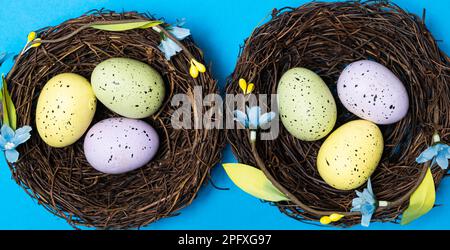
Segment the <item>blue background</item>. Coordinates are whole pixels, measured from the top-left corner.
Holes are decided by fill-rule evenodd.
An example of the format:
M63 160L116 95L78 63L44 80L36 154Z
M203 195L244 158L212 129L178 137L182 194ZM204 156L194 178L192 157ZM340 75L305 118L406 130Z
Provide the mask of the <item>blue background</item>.
M142 12L148 11L171 22L183 17L187 19L186 27L190 28L196 41L205 53L207 61L211 63L213 75L219 80L219 84L223 88L226 78L233 70L237 59L239 48L243 41L272 9L287 6L298 6L308 1L298 0L222 0L137 0L133 1L119 0L72 0L68 1L56 0L19 0L15 1L0 0L0 50L17 54L26 41L26 37L29 32L45 26L56 25L69 18L76 17L92 9L104 7L116 11L129 11L134 10ZM216 167L212 172L212 178L216 185L230 188L229 192L216 190L209 184L203 187L193 204L182 210L180 216L161 220L145 228L148 229L325 229L322 227L305 224L289 218L279 212L277 208L262 202L242 192L232 184L221 167ZM65 221L49 213L28 196L11 178L11 174L3 159L0 159L0 229L71 229ZM421 15L424 7L427 11L426 23L440 44L443 50L450 54L450 28L449 24L450 1L446 0L399 0L394 2L411 12ZM450 229L450 179L445 179L439 189L437 197L437 204L442 204L420 219L407 226L401 226L390 223L373 223L369 229ZM228 146L223 162L235 161ZM9 61L1 67L0 72L7 72L13 64ZM364 229L358 226L352 229Z

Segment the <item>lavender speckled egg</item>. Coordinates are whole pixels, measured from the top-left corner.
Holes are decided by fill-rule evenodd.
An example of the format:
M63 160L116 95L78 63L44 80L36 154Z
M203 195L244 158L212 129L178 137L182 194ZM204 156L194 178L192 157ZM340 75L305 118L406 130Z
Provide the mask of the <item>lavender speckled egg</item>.
M84 150L87 161L97 170L104 173L113 174L119 174L131 171L146 165L156 154L159 146L159 136L153 127L143 121L126 118L108 118L97 123L86 133L84 144Z
M407 92L402 82L386 67L376 62L367 60L363 60L350 63L341 74L338 80L337 89L339 97L344 106L351 112L359 117L381 125L390 124L397 122L406 116L409 106L409 100Z

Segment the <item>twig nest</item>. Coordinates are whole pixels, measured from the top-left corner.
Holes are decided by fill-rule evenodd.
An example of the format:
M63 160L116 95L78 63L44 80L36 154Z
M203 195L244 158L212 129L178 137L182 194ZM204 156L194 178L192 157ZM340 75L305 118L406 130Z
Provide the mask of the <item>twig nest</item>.
M160 93L157 101L160 108L149 117L139 114L129 113L123 115L138 117L146 117L140 121L153 127L159 136L160 146L151 162L147 163L149 157L139 162L145 165L136 170L122 174L104 174L93 168L84 155L83 140L78 140L70 146L59 148L50 147L35 133L21 148L21 157L16 165L10 165L13 176L19 185L49 211L67 220L71 225L118 229L142 227L162 218L177 215L178 211L191 203L202 185L207 179L211 168L220 160L224 139L221 131L208 129L173 129L171 122L171 116L178 107L171 106L170 99L177 94L192 94L195 85L201 86L203 96L218 92L215 82L207 70L194 79L189 74L190 61L194 57L201 62L202 54L190 37L178 42L187 49L167 60L164 53L158 48L161 42L161 34L150 28L139 28L143 25L152 24L152 16L131 12L124 13L104 12L96 12L91 14L67 21L57 26L38 31L42 44L29 50L15 65L15 70L8 77L13 101L16 107L19 125L28 124L35 128L35 114L38 97L47 81L61 72L71 72L89 79L95 67L105 60L112 58L127 58L139 61L139 65L153 68L160 76L152 73L154 81L150 82L152 90ZM78 29L94 22L112 20L142 20L135 29L117 32L113 31L89 28L83 29L73 35ZM110 105L106 96L98 102L92 125L107 118L120 117L121 110L109 110L106 106ZM125 158L134 158L133 151L151 150L150 145L133 145L120 145ZM127 136L152 135L143 125ZM112 169L118 156L109 154L104 160L110 160L111 169L104 172L119 173ZM141 97L146 98L145 91L150 91L150 86L141 85L142 89L133 90L144 93ZM165 83L164 88L154 88L155 80L159 85L159 76ZM119 149L111 149L110 141L103 141L105 146L110 145L104 152L115 152ZM127 66L125 61L126 73L132 74L131 63ZM91 137L101 139L101 129ZM195 107L199 112L206 112L206 107ZM136 86L143 75L135 75ZM97 161L89 156L89 160L95 166ZM88 152L101 149L96 145L97 149L85 148ZM109 139L119 136L118 132ZM129 170L137 166L129 166ZM149 156L155 152L148 152Z
M295 8L284 8L273 12L272 20L257 28L247 40L238 61L227 88L227 94L237 94L242 92L238 83L241 77L255 84L253 94L275 94L281 78L288 70L297 67L307 68L319 75L328 86L337 104L337 119L335 129L348 122L359 118L344 107L338 96L336 85L340 75L348 64L361 60L371 60L385 66L402 82L409 98L409 109L404 118L393 124L380 126L385 143L384 151L377 168L371 178L374 192L380 201L396 201L389 208L377 211L371 219L379 221L395 221L408 205L409 199L403 199L417 184L419 177L424 175L422 165L416 163L416 157L428 147L435 130L439 133L443 142L448 143L450 136L450 117L447 113L450 105L450 59L439 48L435 40L420 18L403 10L396 5L383 1L369 1L364 3L355 2L311 3ZM256 148L261 160L276 182L287 190L309 209L305 210L288 201L275 202L280 211L298 220L305 221L318 221L324 216L314 211L344 212L350 211L355 194L353 190L339 190L328 185L320 175L317 167L317 154L325 139L310 142L298 139L287 131L288 126L280 126L279 136L274 140L261 140L256 142ZM248 130L227 130L227 139L232 144L232 148L241 163L258 166L259 159L255 159L250 142L242 138L248 138ZM346 215L333 225L350 226L361 222L360 213ZM445 172L438 167L432 167L434 182L438 185ZM332 222L328 216L322 219Z

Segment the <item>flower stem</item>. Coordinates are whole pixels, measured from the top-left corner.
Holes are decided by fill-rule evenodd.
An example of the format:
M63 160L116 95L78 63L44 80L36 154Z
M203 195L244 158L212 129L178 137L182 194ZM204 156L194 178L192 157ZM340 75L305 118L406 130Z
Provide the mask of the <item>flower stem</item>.
M251 130L250 133L250 142L255 143L256 143L256 139L257 133L255 130Z
M438 132L435 132L433 135L433 144L439 143L441 140L440 136L439 136Z

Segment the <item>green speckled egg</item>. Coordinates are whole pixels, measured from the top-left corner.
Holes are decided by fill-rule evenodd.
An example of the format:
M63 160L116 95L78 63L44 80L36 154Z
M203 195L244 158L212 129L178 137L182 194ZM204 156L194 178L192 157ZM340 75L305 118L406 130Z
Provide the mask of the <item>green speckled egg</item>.
M312 71L305 68L292 68L283 74L278 85L277 91L278 95L279 112L282 123L289 133L300 140L309 141L313 141L321 139L331 132L335 124L337 117L337 110L335 102L331 92L323 80L316 74Z
M163 80L160 74L150 66L142 62L133 59L125 58L112 58L102 62L95 67L91 77L91 83L95 94L100 102L101 102L108 108L119 115L130 118L138 119L150 116L158 111L164 100L165 92L165 88Z
M64 73L55 76L48 81L43 88L39 96L36 109L36 126L39 134L45 143L53 147L61 148L75 143L85 132L89 126L94 116L96 108L96 99L90 84L87 79L79 75L71 73Z

